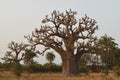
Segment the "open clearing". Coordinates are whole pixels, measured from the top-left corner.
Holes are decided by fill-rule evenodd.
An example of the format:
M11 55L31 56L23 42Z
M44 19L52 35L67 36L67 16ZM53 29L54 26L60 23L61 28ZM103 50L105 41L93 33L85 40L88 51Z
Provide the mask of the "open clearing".
M76 77L63 77L65 76L60 73L42 73L28 74L27 73L21 74L23 75L19 78L15 76L10 72L0 72L0 80L119 80L119 78L113 74L111 73L110 72L109 76L105 76L104 74L98 73L89 73L88 75L82 74L80 76Z

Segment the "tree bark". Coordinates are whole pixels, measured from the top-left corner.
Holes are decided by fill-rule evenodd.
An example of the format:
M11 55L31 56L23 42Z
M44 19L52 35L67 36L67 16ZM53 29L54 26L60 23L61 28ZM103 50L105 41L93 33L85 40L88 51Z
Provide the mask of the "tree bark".
M63 73L65 76L78 76L79 74L79 57L74 56L74 57L67 58L63 57L62 58L62 63L63 61L62 65Z

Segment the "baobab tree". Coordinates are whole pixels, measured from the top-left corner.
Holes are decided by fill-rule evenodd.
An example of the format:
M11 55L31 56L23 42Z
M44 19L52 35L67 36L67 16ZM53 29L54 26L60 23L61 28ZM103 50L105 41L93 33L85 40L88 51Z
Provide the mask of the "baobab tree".
M23 60L24 55L26 48L27 50L28 45L26 45L22 43L17 43L13 41L12 42L8 44L9 51L7 51L5 55L2 59L3 60L7 63L10 63L14 62L15 63L20 64L20 61Z
M47 50L52 49L58 53L61 57L62 61L62 67L64 75L69 76L73 76L78 75L79 72L80 58L84 53L88 53L88 52L92 51L92 49L94 42L96 39L96 37L94 37L95 30L99 29L97 28L99 27L95 24L97 23L95 19L90 18L86 15L80 19L78 21L75 16L76 16L77 12L70 10L69 10L65 12L65 13L57 11L53 11L50 16L46 15L46 16L42 21L43 25L38 29L34 29L36 30L32 32L32 35L25 36L25 37L29 42L29 43L33 45L34 48L34 50L37 45L41 45L45 48L44 49L42 52L38 51L35 51L40 54L44 54Z
M22 43L17 43L13 41L12 42L8 44L9 51L7 51L5 55L2 59L3 60L7 63L12 63L13 64L12 67L12 72L17 76L21 76L21 70L22 72L21 68L20 61L22 61L24 56L25 51L27 48L29 46Z

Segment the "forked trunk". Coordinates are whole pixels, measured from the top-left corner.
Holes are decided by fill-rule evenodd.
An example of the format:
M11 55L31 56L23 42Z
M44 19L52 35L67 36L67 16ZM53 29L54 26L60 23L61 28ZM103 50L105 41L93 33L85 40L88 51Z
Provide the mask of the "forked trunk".
M62 65L63 73L65 76L78 76L79 74L79 59L76 57L72 57L68 59L64 58L62 58L62 63L63 61Z

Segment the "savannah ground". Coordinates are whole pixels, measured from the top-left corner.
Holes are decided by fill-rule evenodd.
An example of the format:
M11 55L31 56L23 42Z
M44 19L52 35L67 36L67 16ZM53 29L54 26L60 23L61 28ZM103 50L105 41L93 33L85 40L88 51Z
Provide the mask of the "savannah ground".
M10 72L6 71L2 71L4 72L0 72L0 80L119 80L119 78L112 73L114 72L112 72L107 76L106 76L102 73L89 73L88 75L84 74L79 75L81 76L75 77L63 77L65 76L60 73L37 73L31 74L23 73L21 77L17 77Z

